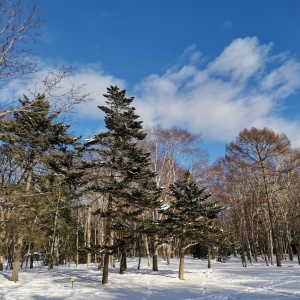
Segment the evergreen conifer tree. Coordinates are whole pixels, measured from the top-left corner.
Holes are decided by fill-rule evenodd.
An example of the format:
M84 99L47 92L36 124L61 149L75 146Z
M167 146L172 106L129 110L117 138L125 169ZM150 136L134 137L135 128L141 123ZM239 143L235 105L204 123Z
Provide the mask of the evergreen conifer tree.
M5 194L5 198L9 201L14 213L6 223L5 231L15 243L15 260L13 273L11 279L17 281L22 248L27 243L37 239L30 235L36 228L38 232L48 221L49 224L54 223L48 220L52 216L51 212L53 207L58 208L57 203L58 199L62 200L64 194L61 186L64 177L58 180L52 180L54 174L60 175L70 163L71 153L70 147L75 145L79 139L71 136L67 131L69 127L62 122L57 122L58 112L52 113L50 105L44 95L40 95L31 102L25 95L23 100L19 100L21 107L27 107L15 112L12 118L3 119L0 124L1 138L1 154L8 158L9 163L9 169L1 169L2 186L2 190ZM58 181L60 184L59 188L56 189ZM44 224L39 224L42 219ZM56 209L55 211L56 217L58 216ZM56 200L56 204L52 202Z
M222 207L213 202L207 201L211 194L204 193L206 188L199 188L198 184L194 181L190 181L190 174L187 172L185 180L179 180L170 185L170 195L172 199L169 205L165 205L160 211L165 217L160 223L160 235L175 237L179 242L179 253L180 257L179 274L179 279L184 280L184 254L187 249L203 240L208 233L215 230L215 228L212 224L212 220L216 218Z
M91 153L96 159L86 164L86 167L95 168L102 168L103 172L101 176L98 175L89 177L91 191L101 193L107 202L107 210L100 215L106 219L105 240L103 247L104 254L103 273L102 284L108 283L108 275L109 255L118 247L122 254L120 269L120 273L123 273L126 268L126 250L133 238L137 227L133 225L138 221L143 211L147 208L155 206L159 191L154 180L155 174L149 169L150 161L150 155L142 150L137 143L145 138L146 134L142 130L142 121L138 121L139 116L135 114L135 109L131 104L134 98L126 98L125 94L125 90L121 90L115 86L109 86L105 95L107 106L98 106L105 114L105 122L107 131L97 134L88 140L85 145L85 150ZM113 238L113 232L119 234Z

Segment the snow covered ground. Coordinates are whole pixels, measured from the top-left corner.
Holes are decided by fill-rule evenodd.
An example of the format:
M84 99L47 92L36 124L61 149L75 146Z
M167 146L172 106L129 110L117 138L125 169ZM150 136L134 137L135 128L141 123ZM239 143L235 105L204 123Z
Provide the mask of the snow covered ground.
M185 263L185 281L180 281L177 277L179 259L171 259L171 265L166 265L165 261L159 261L159 272L154 272L146 267L146 259L142 260L141 269L137 270L138 259L129 259L127 273L123 275L118 275L118 268L111 268L109 275L109 284L101 285L102 272L94 265L88 267L81 265L77 270L74 264L67 266L59 266L49 271L43 266L37 266L33 269L27 269L20 272L19 282L15 283L8 280L12 270L0 272L0 300L20 300L24 299L41 300L53 300L64 299L68 300L91 299L103 299L108 300L115 299L166 300L189 299L279 299L300 298L300 267L296 261L283 261L283 267L269 266L268 268L262 260L252 266L242 267L240 259L232 258L226 263L212 262L212 269L207 269L207 261L187 257ZM74 278L73 289L70 277Z

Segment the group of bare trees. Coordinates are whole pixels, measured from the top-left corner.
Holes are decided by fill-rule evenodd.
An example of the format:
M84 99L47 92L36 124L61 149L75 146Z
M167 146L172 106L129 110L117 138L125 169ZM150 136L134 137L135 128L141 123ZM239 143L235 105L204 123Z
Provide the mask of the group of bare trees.
M265 260L267 264L274 264L274 254L277 266L281 266L284 258L289 254L289 259L293 259L293 253L298 253L299 264L299 219L300 215L299 204L299 173L300 153L298 149L292 149L289 138L284 134L278 134L267 128L262 129L252 128L241 131L238 137L226 147L226 157L219 160L215 165L213 178L216 191L222 198L227 208L224 214L224 225L232 234L232 241L237 249L241 251L243 265L246 266L247 258L251 264L260 254Z

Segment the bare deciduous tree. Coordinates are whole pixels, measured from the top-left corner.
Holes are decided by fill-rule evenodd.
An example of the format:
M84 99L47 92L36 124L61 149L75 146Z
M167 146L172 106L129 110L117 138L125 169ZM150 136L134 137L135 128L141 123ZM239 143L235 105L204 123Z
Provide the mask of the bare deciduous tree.
M30 0L26 1L20 0L0 0L0 89L5 87L8 81L19 78L30 77L31 81L37 83L29 87L25 88L27 96L31 95L33 99L37 99L38 94L44 94L47 100L51 103L53 111L66 111L73 107L73 105L89 100L88 94L83 92L84 88L83 84L75 85L69 80L75 68L70 67L63 67L46 71L42 71L42 67L37 56L34 53L33 46L38 40L42 33L42 26L44 22L41 17L41 13L39 7L39 0ZM6 100L6 103L0 103L0 118L6 115L23 110L30 109L29 107L16 108L10 100ZM24 96L20 93L19 97ZM33 101L30 105L34 105Z
M26 75L38 71L38 62L32 50L32 45L41 33L42 20L40 16L41 15L38 6L38 1L34 0L30 1L12 0L11 1L3 0L0 3L0 62L0 82L4 79Z
M85 84L80 84L76 85L71 82L70 78L73 74L75 70L73 67L61 67L58 69L53 69L46 72L43 77L37 79L34 85L26 88L27 95L31 95L34 100L26 106L22 107L11 106L10 108L0 110L0 118L15 112L19 112L29 110L35 103L35 102L39 97L39 95L43 95L47 101L51 104L51 112L56 112L60 113L68 111L72 109L75 105L91 101L90 95L85 92Z
M261 193L261 205L265 204L270 231L270 248L274 250L277 266L281 266L281 253L280 238L279 234L280 230L280 225L278 221L280 210L279 200L280 200L279 186L282 175L289 171L282 162L282 159L291 153L291 146L290 141L285 134L278 134L267 128L261 130L256 128L245 129L241 132L235 141L226 146L227 159L237 165L243 166L247 167L247 171L249 176L253 174L256 180L256 186L251 190L255 192L255 189ZM243 197L247 196L244 193Z

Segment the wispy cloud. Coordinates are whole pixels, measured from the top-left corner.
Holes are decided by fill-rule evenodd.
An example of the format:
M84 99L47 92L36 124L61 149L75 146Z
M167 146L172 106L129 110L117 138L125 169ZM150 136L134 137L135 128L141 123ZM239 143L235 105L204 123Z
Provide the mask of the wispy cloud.
M203 55L202 54L197 48L198 47L194 44L185 49L183 53L180 57L179 59L181 63L195 64L198 63L201 59Z
M223 51L213 62L209 64L207 69L211 73L211 77L217 75L226 77L230 80L246 81L252 76L262 70L266 63L268 56L268 54L272 46L271 44L267 45L261 45L257 39L258 38L250 38L248 37L243 39L241 38L235 39L230 45L226 47Z

